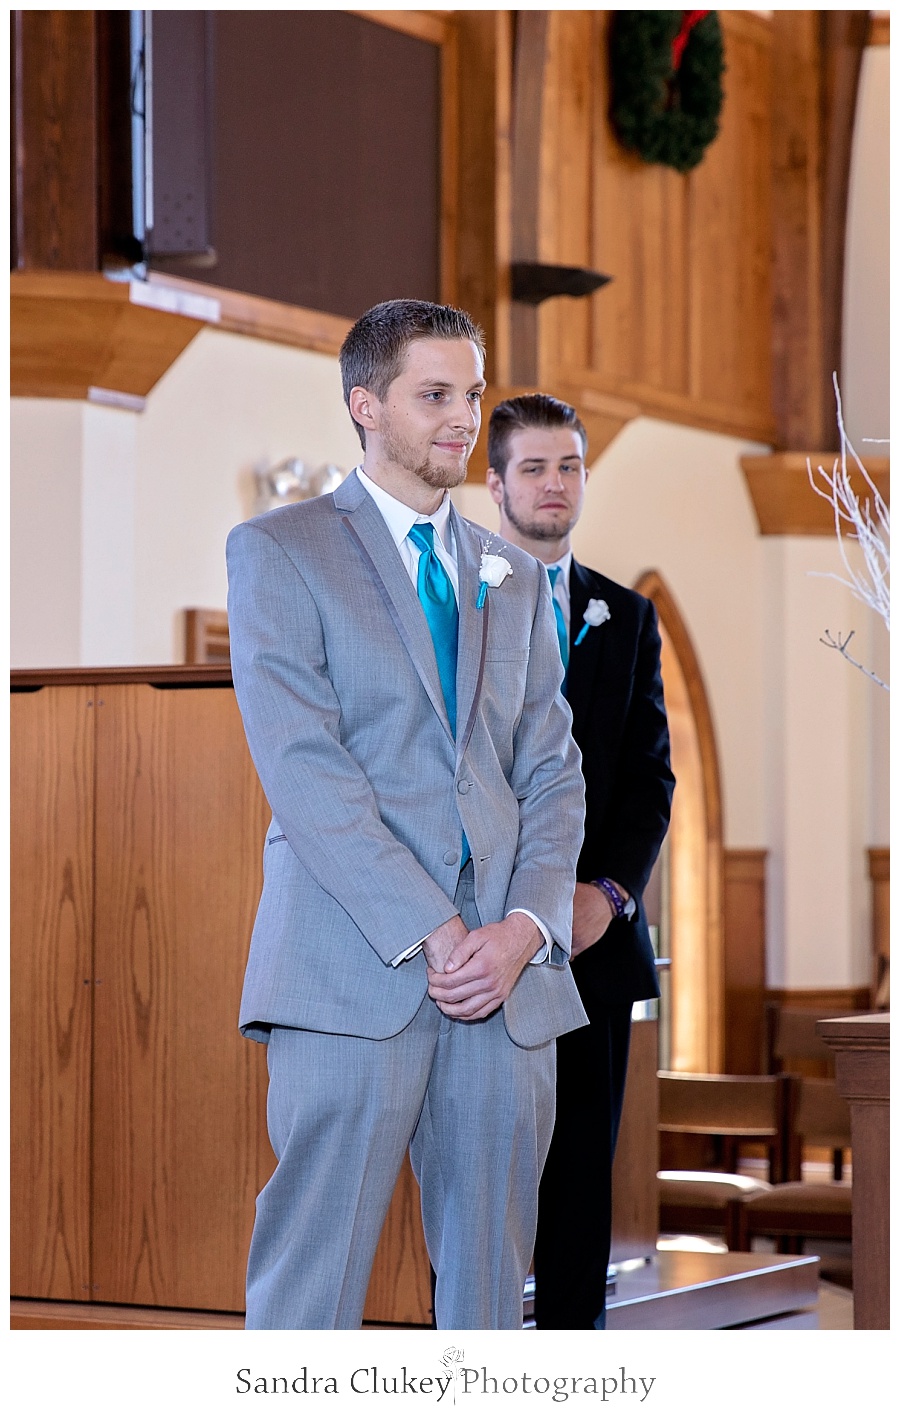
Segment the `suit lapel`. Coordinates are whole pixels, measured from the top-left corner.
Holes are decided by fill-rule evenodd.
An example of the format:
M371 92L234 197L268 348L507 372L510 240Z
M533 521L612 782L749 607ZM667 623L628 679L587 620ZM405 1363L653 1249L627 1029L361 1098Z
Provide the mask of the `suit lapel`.
M351 474L333 495L336 508L348 533L358 548L441 722L448 736L453 739L446 711L432 638L423 609L392 537L376 505L363 488L355 474Z
M459 650L457 664L457 761L461 760L474 726L483 679L489 620L487 600L480 611L476 606L480 577L481 544L478 536L472 528L457 512L455 508L451 508L451 520L456 548L459 584Z

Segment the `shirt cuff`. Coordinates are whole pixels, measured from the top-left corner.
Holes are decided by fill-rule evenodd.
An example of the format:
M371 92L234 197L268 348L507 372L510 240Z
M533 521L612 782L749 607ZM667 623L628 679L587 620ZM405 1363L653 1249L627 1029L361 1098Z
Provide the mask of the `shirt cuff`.
M544 939L544 944L529 961L528 965L543 965L551 960L554 945L552 937L544 924L535 914L524 908L510 910L506 917L510 917L512 913L519 912L530 918L540 931Z
M423 949L425 940L424 938L417 943L414 944L399 954L389 962L392 967L396 967L415 956Z

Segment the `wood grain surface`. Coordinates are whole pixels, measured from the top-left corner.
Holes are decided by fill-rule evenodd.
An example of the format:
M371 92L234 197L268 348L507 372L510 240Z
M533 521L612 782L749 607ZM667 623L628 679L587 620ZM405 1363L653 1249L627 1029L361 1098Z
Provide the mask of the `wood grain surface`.
M90 1162L92 945L93 884L92 871L94 712L89 687L55 687L11 697L10 809L14 831L11 836L11 1047L10 1083L11 1225L10 1280L12 1292L44 1298L86 1300L90 1297Z
M157 689L146 685L104 687L98 718L96 857L96 946L94 1184L93 1232L97 1299L192 1309L242 1310L245 1264L255 1197L274 1165L265 1130L265 1052L242 1039L236 1030L241 981L260 884L261 846L269 814L249 758L233 693L225 689Z

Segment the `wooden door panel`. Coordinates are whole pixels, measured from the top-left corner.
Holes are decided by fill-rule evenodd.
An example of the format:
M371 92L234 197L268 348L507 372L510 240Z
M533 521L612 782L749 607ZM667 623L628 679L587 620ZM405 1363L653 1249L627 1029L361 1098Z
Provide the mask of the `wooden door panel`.
M265 1057L262 1049L240 1038L236 1025L241 982L261 880L261 855L268 810L247 750L234 694L227 688L156 689L148 685L105 686L98 713L96 919L94 1272L99 1300L180 1308L242 1310L244 1298L244 1272L255 1197L274 1165L265 1130Z
M93 699L90 687L49 687L11 696L11 1135L11 1293L26 1297L84 1300L90 1298L90 1089L92 938Z

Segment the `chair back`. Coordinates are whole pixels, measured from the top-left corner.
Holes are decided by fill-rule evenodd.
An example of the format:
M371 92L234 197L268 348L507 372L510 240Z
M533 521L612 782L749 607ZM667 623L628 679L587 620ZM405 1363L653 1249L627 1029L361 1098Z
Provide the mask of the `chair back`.
M227 612L223 610L189 608L184 610L185 644L185 663L191 665L230 665L230 643Z
M819 1077L834 1074L834 1053L817 1030L817 1023L827 1017L828 1013L819 1009L797 1008L786 1008L777 1002L767 1002L765 1008L765 1051L764 1070L770 1073L793 1072L803 1075Z
M715 1136L723 1139L759 1141L768 1148L770 1182L780 1182L788 1177L790 1143L795 1130L796 1078L783 1074L757 1076L687 1073L659 1071L659 1130L679 1134Z
M794 1127L804 1146L834 1150L851 1149L850 1108L848 1102L840 1095L835 1080L810 1078L799 1080L798 1101Z

